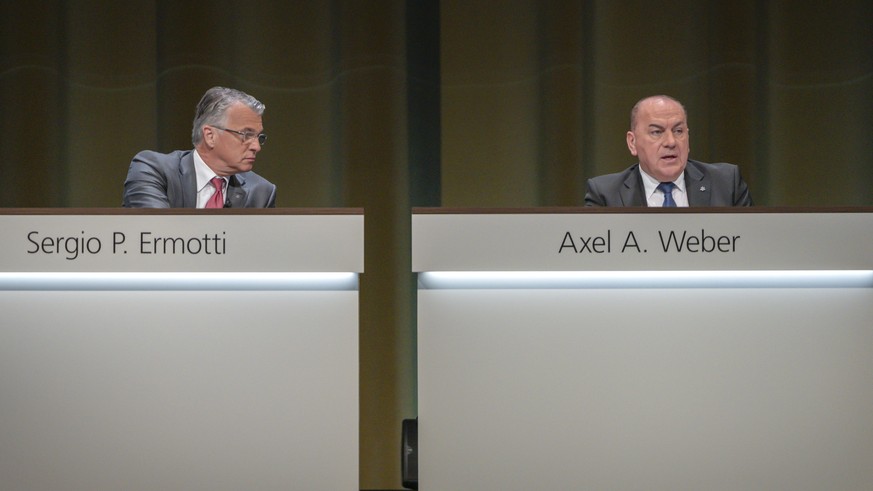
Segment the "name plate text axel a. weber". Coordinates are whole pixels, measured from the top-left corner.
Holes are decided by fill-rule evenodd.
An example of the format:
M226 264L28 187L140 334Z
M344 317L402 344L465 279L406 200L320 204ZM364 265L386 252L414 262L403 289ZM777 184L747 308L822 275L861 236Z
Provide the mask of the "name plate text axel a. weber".
M868 245L873 237L873 213L509 213L505 214L425 213L413 215L413 271L620 271L653 270L822 270L872 269L873 265L873 248Z
M119 214L97 215L36 215L0 215L0 272L170 272L174 271L193 272L359 272L363 271L363 214L182 215L133 215Z

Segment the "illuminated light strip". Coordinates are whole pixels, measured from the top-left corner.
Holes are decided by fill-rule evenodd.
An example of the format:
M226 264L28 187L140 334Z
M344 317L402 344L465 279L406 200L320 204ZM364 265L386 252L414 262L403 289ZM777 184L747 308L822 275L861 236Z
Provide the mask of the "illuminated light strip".
M418 277L419 288L426 289L570 289L649 288L873 288L873 270L793 270L789 271L594 271L474 272L421 272Z
M299 272L288 273L218 272L173 272L153 273L135 272L125 273L111 272L99 273L95 272L57 273L28 272L26 273L0 273L0 290L32 291L37 290L164 290L203 291L226 290L356 290L358 286L358 274L348 272L321 272L317 273Z

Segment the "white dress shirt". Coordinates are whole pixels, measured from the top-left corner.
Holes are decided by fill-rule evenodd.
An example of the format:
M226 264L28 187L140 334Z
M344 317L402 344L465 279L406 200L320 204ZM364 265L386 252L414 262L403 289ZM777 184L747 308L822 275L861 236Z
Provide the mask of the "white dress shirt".
M193 153L196 178L197 199L196 208L205 208L206 204L215 192L215 188L211 184L211 180L215 177L219 177L206 164L195 149ZM221 177L223 183L222 196L226 196L228 181L226 177Z
M664 200L664 194L656 189L660 182L642 170L642 166L639 169L642 179L647 203L649 207L662 207ZM672 195L677 207L689 207L684 178L684 172L677 180L673 182L675 186L672 191Z

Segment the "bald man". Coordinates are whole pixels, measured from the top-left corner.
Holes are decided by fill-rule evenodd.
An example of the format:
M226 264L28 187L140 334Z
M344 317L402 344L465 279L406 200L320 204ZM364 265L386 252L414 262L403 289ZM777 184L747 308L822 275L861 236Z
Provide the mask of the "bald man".
M638 163L619 173L600 176L588 180L585 201L586 206L628 207L633 206L666 207L752 206L752 201L747 185L742 178L737 166L724 163L705 163L688 159L690 146L686 111L680 102L668 96L660 95L641 99L631 110L630 129L626 134L627 145L631 154L638 158Z

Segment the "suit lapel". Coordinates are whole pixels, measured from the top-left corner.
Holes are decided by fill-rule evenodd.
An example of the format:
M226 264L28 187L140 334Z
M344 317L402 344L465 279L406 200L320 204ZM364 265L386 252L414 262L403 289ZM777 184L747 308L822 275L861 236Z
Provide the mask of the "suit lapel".
M689 205L690 207L709 206L711 202L711 178L708 174L703 172L696 164L696 162L689 160L687 164L685 172L686 184L686 189Z
M238 174L230 177L227 192L226 201L230 203L230 207L235 208L244 208L247 194L244 186L245 182L245 177Z
M182 157L179 164L179 168L182 191L182 208L196 208L197 200L197 193L196 174L194 170L194 160L193 151Z
M626 178L620 191L620 195L623 206L647 206L644 194L640 173L637 166L633 166L628 173Z

